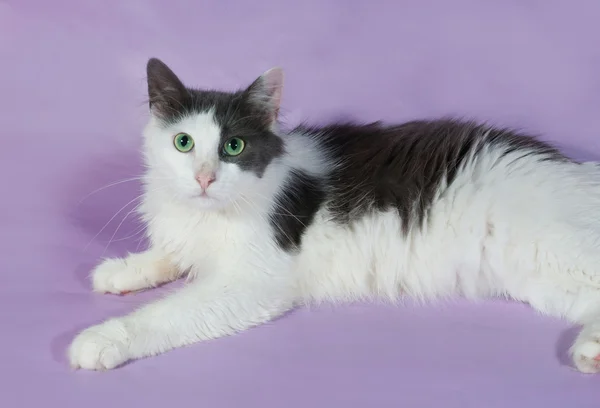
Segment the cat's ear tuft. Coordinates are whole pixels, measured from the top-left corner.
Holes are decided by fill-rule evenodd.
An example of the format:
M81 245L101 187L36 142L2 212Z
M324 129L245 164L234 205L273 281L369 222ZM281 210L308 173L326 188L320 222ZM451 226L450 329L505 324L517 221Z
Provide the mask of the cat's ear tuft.
M264 73L250 85L246 92L248 93L249 101L262 112L266 115L265 118L270 125L276 121L279 113L283 88L284 78L284 73L282 68L278 67L274 67Z
M185 99L189 97L188 91L184 85L169 67L162 61L156 58L150 58L146 66L147 74L149 103L152 114L163 119L171 116L178 115Z

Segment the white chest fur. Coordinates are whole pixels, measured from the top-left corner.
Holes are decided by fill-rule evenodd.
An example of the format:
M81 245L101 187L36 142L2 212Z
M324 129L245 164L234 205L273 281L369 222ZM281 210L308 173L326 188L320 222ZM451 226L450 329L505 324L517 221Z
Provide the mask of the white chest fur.
M226 271L236 274L250 270L272 273L274 268L285 275L284 269L288 269L293 258L281 250L274 242L271 227L266 217L251 217L247 212L222 212L190 211L189 207L169 203L161 205L151 216L147 215L149 236L153 246L162 249L183 272L188 271L193 275L202 274L213 271Z

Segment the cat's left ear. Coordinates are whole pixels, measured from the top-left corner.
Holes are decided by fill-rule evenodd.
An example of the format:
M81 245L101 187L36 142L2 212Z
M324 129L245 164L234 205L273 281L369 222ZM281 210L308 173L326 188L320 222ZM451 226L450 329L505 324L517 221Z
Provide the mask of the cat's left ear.
M246 91L248 95L249 101L265 115L265 120L270 124L274 123L277 119L279 113L284 79L283 69L279 67L274 67L262 74L259 78L254 81Z
M163 119L180 114L181 109L189 95L188 91L182 82L166 64L157 58L151 58L147 64L148 91L150 108L152 113L157 117Z

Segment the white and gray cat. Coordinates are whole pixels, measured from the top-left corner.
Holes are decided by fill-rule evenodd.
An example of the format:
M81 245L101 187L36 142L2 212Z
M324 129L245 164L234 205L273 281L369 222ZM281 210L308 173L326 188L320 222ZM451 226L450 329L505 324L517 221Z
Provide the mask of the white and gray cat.
M129 360L160 354L175 348L236 333L268 321L296 306L310 302L409 297L433 299L455 295L470 298L504 297L528 303L542 313L566 318L584 326L571 350L575 366L584 373L600 372L600 167L593 163L577 163L542 141L504 129L453 120L416 121L394 126L348 123L281 131L277 122L284 76L279 68L270 69L245 90L231 93L187 88L163 62L151 58L147 66L151 118L144 132L145 192L141 210L151 244L148 251L102 262L92 273L94 291L117 293L143 290L188 275L190 281L177 292L122 317L113 318L80 332L67 350L72 367L88 369L112 369Z

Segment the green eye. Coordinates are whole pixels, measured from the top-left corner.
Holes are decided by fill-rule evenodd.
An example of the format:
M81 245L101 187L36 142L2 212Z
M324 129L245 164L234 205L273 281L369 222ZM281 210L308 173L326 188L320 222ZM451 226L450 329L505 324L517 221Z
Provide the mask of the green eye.
M177 150L184 153L189 152L194 146L194 142L193 138L189 135L185 133L180 133L175 136L174 140L174 144Z
M240 154L241 154L245 147L245 143L242 139L234 137L225 142L223 150L226 155L231 156L236 156Z

